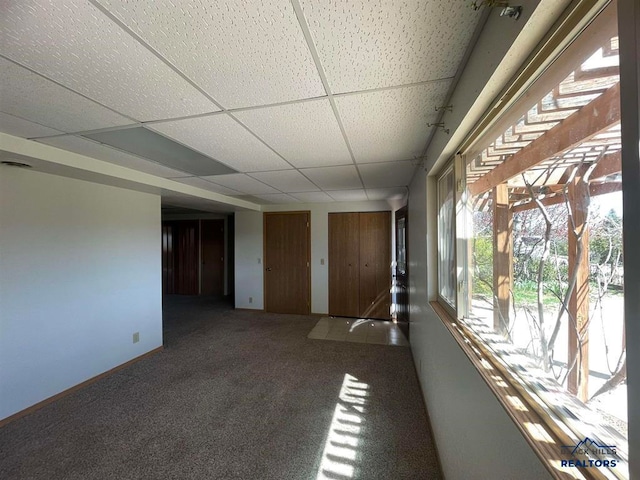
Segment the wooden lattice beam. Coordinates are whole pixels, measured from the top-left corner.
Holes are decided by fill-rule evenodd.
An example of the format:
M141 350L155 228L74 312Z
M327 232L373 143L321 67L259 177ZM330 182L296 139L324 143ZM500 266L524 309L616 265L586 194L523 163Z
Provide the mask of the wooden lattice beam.
M622 191L622 182L609 182L607 183L591 184L589 187L589 193L591 197L615 192ZM559 204L565 202L565 198L561 191L558 193L540 200L543 205L547 206ZM537 207L536 203L532 201L511 207L511 211L514 213L529 210Z
M542 162L563 152L579 145L601 132L606 130L620 121L619 82L591 102L581 108L531 143L477 180L469 186L469 191L472 196L478 195L485 192Z

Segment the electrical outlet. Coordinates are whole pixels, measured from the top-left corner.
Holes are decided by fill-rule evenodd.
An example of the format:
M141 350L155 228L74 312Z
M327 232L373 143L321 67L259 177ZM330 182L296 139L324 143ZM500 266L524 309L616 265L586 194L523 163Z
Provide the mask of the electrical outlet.
M261 264L261 258L256 259L258 260L258 264Z
M325 264L325 259L323 258L320 259L320 264L323 265Z
M140 335L139 332L135 332L134 334L133 332L133 343L138 343L140 339Z
M253 298L251 297L249 297L249 303L252 303L253 302Z

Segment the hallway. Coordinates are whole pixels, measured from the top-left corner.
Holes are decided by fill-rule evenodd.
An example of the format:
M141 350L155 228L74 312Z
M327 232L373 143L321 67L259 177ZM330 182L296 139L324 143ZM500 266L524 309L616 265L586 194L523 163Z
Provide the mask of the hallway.
M334 479L441 478L426 415L409 348L307 339L319 317L269 314L231 309L227 304L211 297L165 297L164 302L164 351L139 362L0 429L0 478L99 478Z

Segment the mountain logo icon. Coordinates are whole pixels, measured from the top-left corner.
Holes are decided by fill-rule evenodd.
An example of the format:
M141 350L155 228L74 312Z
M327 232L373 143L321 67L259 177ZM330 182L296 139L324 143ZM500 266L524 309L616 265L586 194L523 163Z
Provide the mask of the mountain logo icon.
M583 454L588 453L600 454L607 453L611 453L615 454L616 449L616 445L607 445L601 444L595 440L588 437L585 438L575 445L564 445L560 447L562 451L570 450L572 455L579 453Z

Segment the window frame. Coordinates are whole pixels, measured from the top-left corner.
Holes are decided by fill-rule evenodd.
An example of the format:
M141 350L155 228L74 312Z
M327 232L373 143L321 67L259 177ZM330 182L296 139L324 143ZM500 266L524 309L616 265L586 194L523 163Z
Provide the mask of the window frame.
M522 380L514 375L511 370L462 319L466 316L464 296L468 294L469 284L467 262L468 240L465 229L470 211L467 203L468 191L458 188L459 182L466 186L465 156L459 153L454 160L450 160L435 176L437 206L437 248L440 244L440 180L453 169L455 200L454 214L455 234L455 265L458 285L455 305L451 305L440 295L440 258L438 254L437 298L429 304L469 358L530 445L554 478L579 478L559 469L558 449L550 450L547 443L550 439L557 445L569 445L573 442L572 433L550 407L546 406L531 389L524 385ZM479 143L496 131L504 121L503 114L518 104L520 100L515 100L510 105L499 110L490 108L474 130L461 144L460 152L468 152L473 156L485 147L478 147ZM581 478L610 478L598 469L578 468ZM562 53L556 52L544 68L553 71L553 65L561 61ZM540 79L541 73L524 86L519 85L521 95L528 92L528 88ZM562 50L572 47L584 28L579 28ZM605 2L604 6L593 13L586 24L591 24L610 2ZM525 407L526 413L513 405L515 400ZM526 425L535 425L535 431Z

